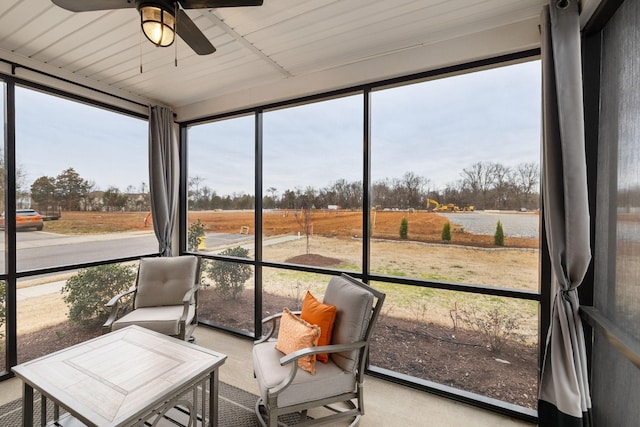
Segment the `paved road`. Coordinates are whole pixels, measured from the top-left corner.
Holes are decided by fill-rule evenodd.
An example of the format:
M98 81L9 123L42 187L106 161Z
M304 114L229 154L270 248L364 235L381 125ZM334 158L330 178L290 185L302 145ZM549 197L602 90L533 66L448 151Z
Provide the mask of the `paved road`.
M236 246L240 245L249 249L253 249L254 236L245 234L235 233L231 234L223 233L206 233L205 238L205 252L217 252L227 247Z
M94 235L72 236L55 234L44 231L25 231L17 233L18 267L20 271L75 264L154 253L159 249L154 233L150 231ZM239 245L253 250L253 235L212 233L207 233L205 241L205 253L216 253L227 247ZM0 233L0 257L4 257L4 233ZM282 240L266 240L264 244L277 243ZM294 236L284 236L285 239L294 239ZM4 266L0 265L0 273Z
M73 236L61 235L45 232L30 231L17 233L18 259L18 270L28 270L77 264L88 262L146 254L157 252L158 248L157 241L153 232L114 233L110 234L83 236ZM206 233L207 252L213 253L219 252L222 248L246 242L243 246L253 249L253 235ZM21 288L17 290L17 299L22 300L33 297L50 294L59 294L61 288L67 281L57 280L52 282L36 286ZM0 257L4 257L4 233L0 232ZM0 264L0 273L5 265Z
M25 231L17 233L17 264L19 270L29 270L103 260L157 252L158 247L154 234L149 232L135 233L120 233L86 236L65 236L51 233L34 231L30 232ZM4 234L0 234L0 256L4 257Z

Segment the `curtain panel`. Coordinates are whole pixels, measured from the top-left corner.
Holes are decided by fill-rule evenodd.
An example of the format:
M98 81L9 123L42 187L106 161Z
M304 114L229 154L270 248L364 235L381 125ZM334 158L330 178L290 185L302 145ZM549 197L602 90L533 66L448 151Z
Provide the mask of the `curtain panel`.
M177 139L174 129L173 113L169 108L160 106L152 106L149 110L149 153L150 193L152 217L154 230L159 243L159 250L162 256L172 256L171 242L177 214L178 184L178 154Z
M543 11L541 20L543 83L543 183L542 188L546 236L549 244L549 253L552 269L553 293L552 315L548 332L539 389L538 413L540 426L574 427L592 425L584 332L579 314L579 303L577 289L581 284L589 265L591 257L582 89L580 30L577 0L563 1L554 0Z

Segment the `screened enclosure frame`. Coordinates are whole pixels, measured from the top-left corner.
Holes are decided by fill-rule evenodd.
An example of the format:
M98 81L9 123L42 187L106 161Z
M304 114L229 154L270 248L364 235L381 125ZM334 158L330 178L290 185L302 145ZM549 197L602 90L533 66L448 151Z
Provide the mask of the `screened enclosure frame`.
M18 357L17 338L17 283L19 279L54 273L58 273L109 264L136 261L142 256L159 256L158 252L137 255L82 263L18 271L17 264L17 251L16 224L12 221L8 221L3 232L5 236L5 272L0 275L0 279L6 282L5 308L6 314L5 324L6 334L6 345L4 349L6 362L5 371L0 374L0 381L15 377L9 369L17 364ZM4 82L5 122L3 149L5 156L5 176L0 178L5 180L5 207L6 215L15 215L16 205L16 110L15 106L16 96L16 86L22 87L64 99L78 102L105 110L148 121L148 116L143 114L97 100L12 76L0 73L0 81ZM97 94L110 96L115 99L124 100L99 90L73 83L76 86L91 90ZM13 68L23 68L38 73L38 71L18 64L11 64ZM70 83L71 82L48 75L54 79ZM132 101L126 100L132 104L143 105Z
M373 90L504 64L539 57L539 50L535 49L503 56L324 93L187 121L180 123L181 165L179 220L179 237L180 241L179 252L186 253L187 215L187 126L249 113L255 117L255 160L262 159L262 123L264 110L285 107L357 93L362 94L364 107L364 140L367 148L363 157L363 185L368 189L371 183L370 166L370 96ZM624 0L604 0L583 31L584 63L584 81L589 204L590 212L596 212L598 137L599 78L602 29ZM366 282L379 281L418 287L470 292L478 294L537 301L540 308L539 349L543 353L544 333L548 328L550 313L550 266L544 224L541 219L540 232L540 292L528 292L483 286L404 278L370 273L370 247L368 239L364 239L362 253L362 272L347 272ZM96 93L96 99L21 79L13 75L0 73L0 80L4 81L5 123L4 136L5 170L5 207L9 215L16 210L16 173L15 93L16 85L22 86L108 110L147 120L147 115L98 100L98 96L119 97L49 74L45 77ZM0 279L6 282L6 356L6 369L17 363L16 286L18 279L113 263L135 261L139 256L23 271L17 270L15 223L8 222L5 232L5 272L0 275ZM325 274L338 274L346 271L264 261L262 251L262 162L255 161L255 260L208 255L203 258L225 260L253 266L255 283L254 334L210 324L249 339L261 333L260 324L262 301L262 269L271 268ZM385 379L519 418L536 422L537 417L506 404L498 405L489 399L483 400L473 395L435 383L417 382L412 377L372 366L368 373ZM592 267L588 272L584 283L579 289L583 315L595 328L599 328L632 351L628 359L635 363L639 360L638 341L628 337L609 323L593 307L594 275ZM0 59L14 68L23 68L36 73L45 74L35 69ZM368 209L371 204L369 192L365 192L363 209ZM368 215L363 215L363 230L367 230L370 220ZM13 377L9 371L0 375L0 381ZM591 354L591 341L587 340L587 355ZM591 237L595 237L595 225L592 220ZM126 103L137 104L129 99L118 98Z
M264 111L293 105L355 94L361 95L363 99L363 133L367 150L362 158L363 186L369 189L371 182L370 140L371 136L370 101L372 92L378 89L416 82L453 74L458 74L537 58L540 52L536 49L518 53L383 81L332 92L280 102L246 110L180 123L181 165L179 223L180 253L186 253L187 151L187 130L188 126L206 121L250 114L255 117L255 159L262 159L262 123ZM6 119L5 138L7 198L6 202L7 212L15 211L16 206L15 193L15 89L17 85L104 109L147 120L147 115L138 113L78 95L27 81L8 75L0 75L5 84ZM26 271L17 271L15 228L10 222L7 226L6 261L7 270L0 278L7 282L7 343L6 350L7 369L17 363L16 308L16 286L18 279L51 273L55 273L100 265L138 260L138 256L106 260ZM256 234L255 249L256 259L232 259L222 256L203 256L204 258L228 260L253 266L256 289L254 314L255 334L261 335L260 324L262 301L262 268L275 268L330 275L345 272L336 269L300 266L262 260L262 161L255 161L255 225ZM362 272L347 272L367 282L378 281L419 287L458 291L541 302L545 292L545 279L541 283L540 292L513 290L503 288L403 278L370 273L370 241L364 238L362 253ZM503 404L452 388L425 381L417 383L414 378L372 366L368 372L373 375L512 416L535 421L534 411L523 412L509 404ZM548 264L542 255L541 260L542 278L549 274ZM371 205L370 194L366 190L362 196L365 210ZM363 215L363 230L369 229L370 219L368 215ZM234 333L249 338L254 336L243 331L229 330ZM545 304L541 303L540 319L544 323ZM10 378L13 374L5 373L0 379ZM545 245L543 234L541 233L541 247ZM144 255L157 256L158 252ZM546 330L544 324L539 330Z
M638 323L624 324L612 316L612 303L602 296L609 292L616 293L618 280L617 261L618 254L617 233L619 208L625 206L619 204L618 157L630 154L620 152L619 144L626 138L621 134L616 139L602 127L608 125L620 132L629 126L629 118L622 115L622 111L637 108L637 103L623 103L622 97L615 87L607 86L612 70L612 59L606 55L609 45L605 39L607 34L615 31L615 19L619 9L634 3L623 0L603 0L595 14L582 30L586 148L590 210L593 214L590 233L594 248L594 260L580 292L581 305L580 310L587 338L587 349L589 357L589 379L592 390L593 418L594 425L605 422L625 422L617 417L632 417L625 420L633 426L637 421L638 407L631 404L634 389L620 380L620 371L611 372L611 359L602 359L603 352L615 358L616 369L628 363L624 376L637 384L637 371L640 367L640 339L628 330ZM627 70L634 59L625 55L626 63L617 63L617 67L625 66ZM637 26L638 17L627 11L622 15L633 20L633 25ZM628 47L637 44L637 37L630 34L628 38ZM604 377L611 379L612 384L601 383ZM620 69L613 68L614 72L620 73Z
M180 223L179 227L180 253L195 253L187 251L188 177L188 130L190 126L242 116L253 115L255 119L254 159L255 163L255 212L253 225L255 232L254 248L255 260L218 255L197 253L204 259L234 262L253 266L254 300L254 334L201 319L199 323L235 334L241 337L253 339L262 335L261 325L263 297L262 270L268 268L332 275L346 273L367 283L375 281L419 287L464 292L539 302L539 362L542 357L550 310L551 270L542 216L540 220L540 281L539 292L469 284L407 278L380 274L370 272L370 238L362 239L362 271L351 271L267 261L262 259L263 236L262 229L263 196L262 192L263 180L263 140L262 125L264 112L277 109L358 94L363 98L363 124L364 150L362 158L363 174L363 212L371 211L371 193L367 189L371 188L371 95L374 90L423 81L436 78L482 70L487 68L509 65L526 60L539 59L540 49L534 49L517 53L382 81L260 106L192 120L180 122L181 177L180 182ZM496 412L537 423L537 412L529 409L429 381L417 379L408 375L369 365L368 374ZM370 230L370 215L362 215L362 230Z

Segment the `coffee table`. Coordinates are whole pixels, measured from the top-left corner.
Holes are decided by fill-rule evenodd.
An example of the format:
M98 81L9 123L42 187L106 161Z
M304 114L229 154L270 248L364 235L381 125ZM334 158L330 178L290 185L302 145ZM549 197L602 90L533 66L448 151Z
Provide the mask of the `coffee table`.
M217 426L218 416L218 369L225 361L227 356L207 349L136 326L131 326L13 367L15 374L23 380L23 426L33 426L33 391L38 390L42 396L42 425L71 426L83 425L92 426L125 426L162 425L165 416L179 406L188 426L203 425ZM54 404L54 419L46 425L46 402L49 398ZM196 420L198 412L203 416L201 421ZM68 412L61 417L59 408Z

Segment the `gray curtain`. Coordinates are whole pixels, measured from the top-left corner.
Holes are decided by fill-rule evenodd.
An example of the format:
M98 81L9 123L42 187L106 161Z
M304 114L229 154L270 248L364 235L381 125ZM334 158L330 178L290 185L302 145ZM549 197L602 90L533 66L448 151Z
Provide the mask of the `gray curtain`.
M152 106L149 112L149 162L151 207L154 230L159 243L159 250L162 256L172 256L171 241L176 220L177 212L178 184L178 155L177 138L174 131L173 113L168 107Z
M577 289L584 277L591 258L582 90L580 28L577 0L563 1L554 0L543 10L541 23L543 82L543 191L544 214L554 288L551 323L548 333L539 390L538 414L540 426L591 426L591 402L589 392L584 334L579 314L579 303Z

